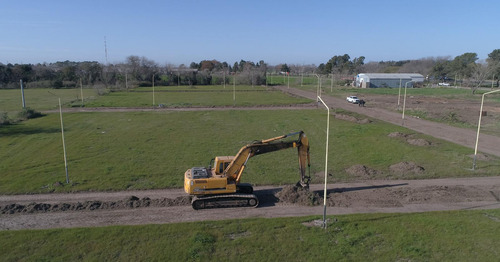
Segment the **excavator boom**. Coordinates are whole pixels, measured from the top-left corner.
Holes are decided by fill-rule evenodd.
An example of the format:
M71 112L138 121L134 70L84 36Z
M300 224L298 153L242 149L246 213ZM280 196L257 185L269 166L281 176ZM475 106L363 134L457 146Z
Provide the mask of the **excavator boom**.
M306 164L310 167L309 143L304 131L297 132L265 140L256 141L241 148L233 160L225 170L224 174L229 180L233 180L239 183L243 171L249 158L258 155L264 154L289 148L297 148L298 150L299 164L301 176L300 184L303 186L307 186L309 182L310 178L306 173ZM298 135L298 139L294 141L283 141L285 138Z

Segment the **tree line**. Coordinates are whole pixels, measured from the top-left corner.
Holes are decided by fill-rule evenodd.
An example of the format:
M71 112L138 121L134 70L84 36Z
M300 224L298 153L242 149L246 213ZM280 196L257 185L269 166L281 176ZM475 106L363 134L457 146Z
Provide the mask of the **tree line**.
M496 80L497 87L500 74L500 49L494 49L485 61L479 61L477 53L467 53L454 57L433 57L414 60L369 62L365 63L365 56L352 58L347 54L334 56L324 63L317 65L280 64L272 66L261 60L257 62L241 60L231 65L226 62L220 62L216 60L205 60L198 62L192 62L189 66L183 65L176 66L169 64L161 66L154 61L145 57L129 56L124 62L113 64L103 64L93 61L76 62L71 61L37 64L0 64L0 88L19 88L19 81L22 80L28 88L72 88L81 85L117 89L133 88L140 86L163 85L167 86L182 85L219 85L225 83L231 83L253 85L265 85L269 74L310 75L314 74L331 76L337 79L352 79L357 73L419 73L425 76L430 81L454 81L459 78L462 83L472 87L478 87L486 80Z

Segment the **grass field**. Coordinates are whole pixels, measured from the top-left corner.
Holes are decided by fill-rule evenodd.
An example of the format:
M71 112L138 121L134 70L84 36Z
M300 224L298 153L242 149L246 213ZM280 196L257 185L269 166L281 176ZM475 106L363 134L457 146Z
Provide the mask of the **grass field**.
M154 92L154 100L156 107L160 104L166 107L215 106L248 106L271 105L283 105L309 103L308 99L287 96L281 92L273 91L264 87L254 86L256 87L240 85L236 86L233 94L233 86L226 85L226 89L222 86L195 86L191 87L185 86L159 87L155 87ZM137 88L126 91L122 91L110 92L103 95L98 95L96 89L83 89L84 107L153 107L153 87L147 87L145 88ZM78 107L82 105L80 89L25 89L25 96L26 106L39 111L54 109L58 109L58 98L61 98L62 107ZM5 90L0 89L0 112L9 112L9 116L13 117L18 112L22 110L22 102L20 90Z
M84 99L94 99L98 96L94 89L82 89L84 90L76 89L24 89L26 106L39 111L54 109L58 109L58 99L61 98L61 103L65 105L72 103L76 103L81 106L81 92L82 90ZM16 113L22 110L22 97L20 89L13 90L11 89L0 89L0 112L7 112Z
M0 127L0 194L79 191L92 190L119 190L182 187L184 171L194 166L207 166L211 158L220 155L234 155L243 146L255 140L269 138L301 130L305 131L311 143L312 174L322 172L324 165L326 110L304 110L238 111L167 112L71 113L64 114L65 135L71 184L57 187L52 186L58 181L65 182L65 176L60 129L59 114L52 114L13 125ZM414 132L378 121L366 125L331 118L330 155L329 166L330 182L356 180L344 170L358 163L384 172L372 178L408 179L498 175L500 160L494 157L489 161L478 161L478 170L471 172L472 160L469 156L474 150L422 135L415 136L432 142L433 146L421 147L407 144L404 140L388 137L389 133L398 131L409 134ZM242 181L259 185L268 184L293 184L299 180L296 162L297 156L295 150L285 150L250 159ZM402 161L412 161L426 168L423 175L408 174L403 176L389 173L389 166ZM319 177L312 182L321 183Z
M307 217L268 219L264 218L156 225L39 230L0 231L0 243L3 261L237 261L413 261L498 261L500 240L500 209L495 210L457 211L402 214L360 214L335 216L336 222L330 222L327 230L317 227L307 227L303 223L320 217Z
M280 92L271 90L264 87L238 86L233 93L233 86L227 85L225 89L221 86L185 87L157 87L153 90L151 87L145 88L138 88L131 92L113 92L90 101L85 105L88 107L144 107L153 106L153 93L154 95L154 103L157 107L160 104L166 107L183 107L202 106L206 107L217 106L250 106L273 105L284 105L310 103L311 100L303 98L291 97Z

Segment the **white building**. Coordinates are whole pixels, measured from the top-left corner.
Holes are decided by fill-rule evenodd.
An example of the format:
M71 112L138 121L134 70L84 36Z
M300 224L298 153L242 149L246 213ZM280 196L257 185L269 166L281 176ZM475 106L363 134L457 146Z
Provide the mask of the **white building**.
M413 87L413 83L423 82L425 78L423 75L414 73L361 73L356 76L355 86L363 88L383 88L381 87L390 88L397 88L401 86L404 87L406 82L408 87Z

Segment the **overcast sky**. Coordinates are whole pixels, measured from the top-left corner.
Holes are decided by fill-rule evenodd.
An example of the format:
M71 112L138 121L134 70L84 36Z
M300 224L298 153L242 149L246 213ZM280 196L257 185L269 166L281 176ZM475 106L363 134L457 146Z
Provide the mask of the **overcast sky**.
M162 65L171 64L177 65L214 59L231 64L242 59L255 62L262 60L272 65L281 63L296 64L316 64L325 63L334 55L348 54L352 57L366 56L365 62L374 61L417 59L427 57L457 56L467 52L476 52L481 60L495 49L500 49L500 1L496 0L390 0L270 1L229 1L215 0L195 1L185 0L169 1L143 0L139 1L117 0L56 1L0 0L0 63L37 63L63 61L93 61L106 62L105 45L106 40L108 62L113 63L123 62L130 55L144 56Z

